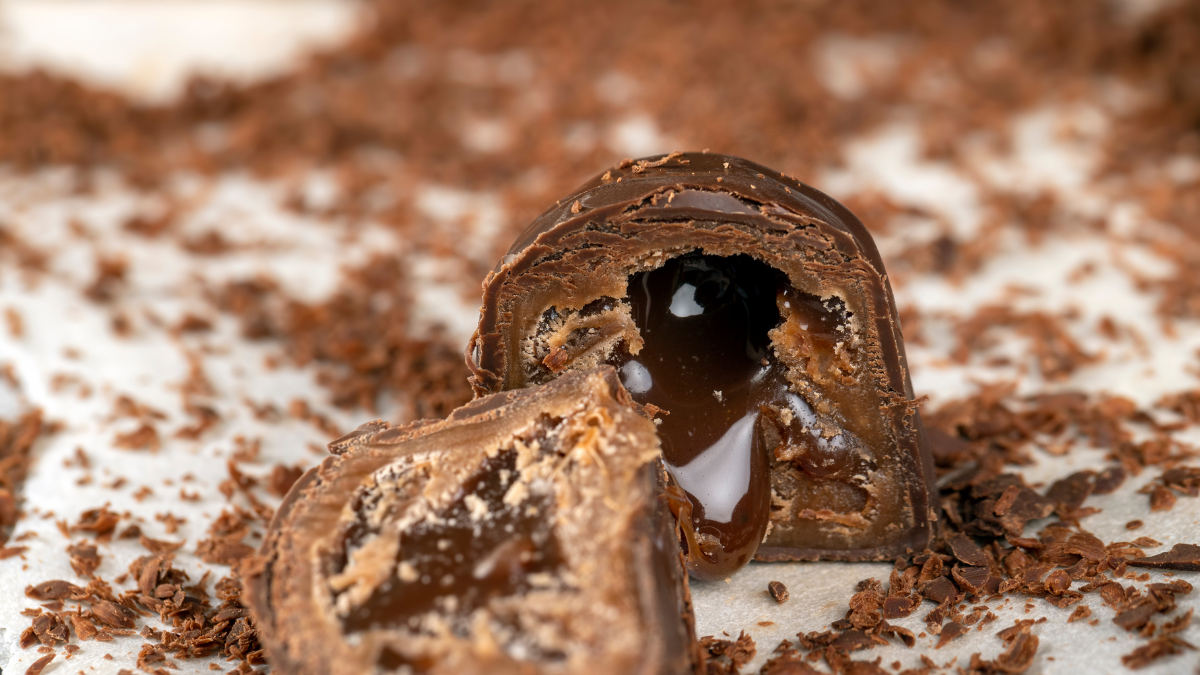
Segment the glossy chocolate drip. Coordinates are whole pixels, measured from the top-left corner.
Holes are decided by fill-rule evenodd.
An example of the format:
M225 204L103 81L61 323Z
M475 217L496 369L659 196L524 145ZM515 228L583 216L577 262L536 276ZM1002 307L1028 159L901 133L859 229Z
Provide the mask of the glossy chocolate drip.
M691 575L703 579L721 579L749 562L762 541L770 518L771 453L787 455L815 477L841 476L853 463L846 434L823 438L815 415L804 399L789 391L785 370L772 353L768 332L781 322L780 310L801 315L815 349L831 352L838 339L838 317L817 298L793 292L782 274L747 256L720 257L690 254L671 260L658 269L632 276L628 288L631 312L645 345L635 356L623 351L616 356L625 386L637 400L667 410L658 427L664 458L676 485L668 498L680 522Z
M485 460L479 473L464 484L462 492L446 510L407 529L402 536L396 562L399 571L378 587L369 599L343 619L347 632L397 627L437 607L464 618L493 598L517 594L529 590L529 574L554 571L563 563L553 531L552 501L548 495L533 495L513 507L502 502L514 474L516 453L509 451ZM362 533L351 532L347 539L347 549L357 544Z

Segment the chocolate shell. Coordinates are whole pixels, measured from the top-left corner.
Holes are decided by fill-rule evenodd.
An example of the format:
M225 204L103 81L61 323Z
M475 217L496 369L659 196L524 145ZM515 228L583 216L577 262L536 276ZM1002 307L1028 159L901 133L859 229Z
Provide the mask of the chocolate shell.
M244 569L246 596L274 671L281 674L360 675L365 673L498 674L642 673L646 675L695 673L702 662L695 643L687 579L661 483L663 476L653 424L637 411L611 368L567 374L548 386L477 399L441 422L424 421L396 428L381 422L368 424L330 446L334 454L297 481L274 518L259 556Z
M484 283L484 306L466 356L477 396L541 385L575 370L613 364L637 401L663 413L656 419L671 480L669 490L692 575L720 579L749 560L881 560L928 545L936 519L931 506L932 462L912 391L896 308L883 264L868 232L853 214L829 196L768 168L735 157L703 153L676 153L623 163L592 180L533 221Z

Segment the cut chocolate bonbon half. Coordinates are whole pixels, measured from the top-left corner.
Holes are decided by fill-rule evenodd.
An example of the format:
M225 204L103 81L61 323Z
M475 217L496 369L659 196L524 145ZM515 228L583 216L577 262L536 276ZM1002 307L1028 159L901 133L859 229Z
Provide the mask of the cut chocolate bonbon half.
M935 519L931 506L932 463L912 391L896 309L886 274L871 237L857 218L835 200L789 177L736 157L699 153L676 154L625 163L595 178L532 222L484 284L484 307L467 355L477 395L541 386L575 370L613 364L633 397L654 412L670 481L667 488L691 575L706 579L722 578L751 560L886 559L928 544Z
M654 428L621 387L612 367L568 374L545 386L477 399L441 422L425 421L398 427L374 422L330 445L334 454L303 476L289 493L271 525L261 553L244 571L247 597L275 671L292 674L431 673L435 674L642 673L647 675L693 673L702 661L696 650L686 576L676 541L675 522L663 492L663 473Z

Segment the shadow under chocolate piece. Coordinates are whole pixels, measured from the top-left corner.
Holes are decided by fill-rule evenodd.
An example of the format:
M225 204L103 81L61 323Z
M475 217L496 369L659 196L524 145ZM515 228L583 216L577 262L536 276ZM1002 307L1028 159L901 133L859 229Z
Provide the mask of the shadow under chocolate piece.
M626 163L592 180L532 222L484 285L484 307L466 356L477 395L540 385L573 370L612 363L636 401L664 410L656 421L671 482L668 488L692 576L721 579L750 560L886 559L927 545L935 518L931 508L932 462L915 404L894 302L881 259L870 236L857 218L835 200L789 177L736 157L699 153L676 154Z
M544 387L477 399L441 422L425 421L399 427L373 422L329 446L334 455L302 477L286 497L245 580L250 605L275 672L283 674L446 673L643 673L647 675L694 673L698 662L686 573L661 484L665 479L652 423L634 409L613 368L572 373Z

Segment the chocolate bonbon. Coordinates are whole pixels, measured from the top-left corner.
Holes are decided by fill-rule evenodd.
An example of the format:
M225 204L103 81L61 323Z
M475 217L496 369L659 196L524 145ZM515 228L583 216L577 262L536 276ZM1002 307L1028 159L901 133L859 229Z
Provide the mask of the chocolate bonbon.
M695 645L686 575L675 540L674 521L660 486L663 476L653 424L634 409L611 367L566 375L547 386L478 399L441 422L425 421L399 427L374 422L330 445L335 454L304 475L290 491L271 526L260 556L247 570L247 595L270 659L278 672L323 674L385 672L428 673L693 673L701 659Z
M477 395L542 385L569 371L613 364L634 398L654 412L671 481L667 488L692 576L720 579L751 560L883 559L927 545L935 518L930 502L932 463L912 392L896 310L883 265L868 232L848 210L827 195L769 169L735 157L702 153L675 154L625 163L597 177L532 222L484 284L484 307L467 355Z

